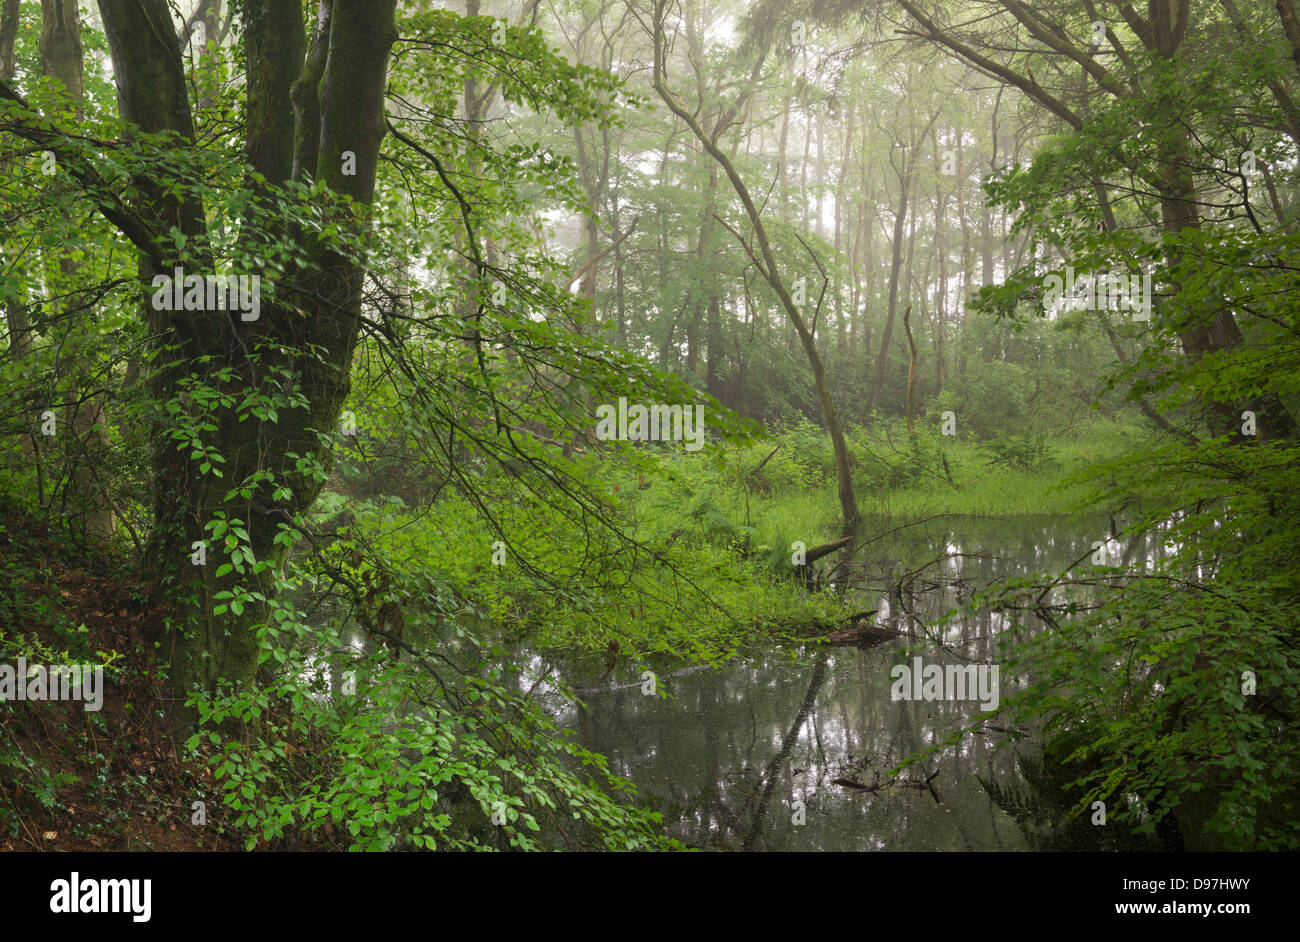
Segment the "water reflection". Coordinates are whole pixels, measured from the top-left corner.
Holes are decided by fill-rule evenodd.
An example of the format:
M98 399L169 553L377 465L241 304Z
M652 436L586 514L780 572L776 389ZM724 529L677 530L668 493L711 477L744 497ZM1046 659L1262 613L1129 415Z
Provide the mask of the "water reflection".
M671 699L643 694L642 665L622 666L604 686L591 687L604 671L599 658L531 658L527 672L534 679L547 666L573 688L584 688L579 707L544 685L538 690L551 711L589 748L610 758L610 770L636 783L643 803L663 812L665 829L690 846L712 849L815 850L1027 850L1025 832L989 792L1027 789L1017 765L1034 768L1035 746L1004 741L1005 729L994 726L911 767L896 779L890 772L901 759L935 745L976 717L979 706L972 700L891 700L891 667L904 662L903 643L913 644L928 664L993 664L995 637L1012 622L1002 613L948 615L959 602L994 579L1042 570L1063 569L1110 536L1108 521L1043 518L1002 521L973 518L907 527L861 554L868 559L837 567L838 582L875 614L876 623L903 636L867 649L809 644L738 659L721 670L685 670L666 662L649 664ZM1124 560L1158 558L1164 546L1156 535L1141 546L1113 547ZM1015 681L1003 673L1001 691L1005 698ZM1023 624L1041 628L1027 613Z

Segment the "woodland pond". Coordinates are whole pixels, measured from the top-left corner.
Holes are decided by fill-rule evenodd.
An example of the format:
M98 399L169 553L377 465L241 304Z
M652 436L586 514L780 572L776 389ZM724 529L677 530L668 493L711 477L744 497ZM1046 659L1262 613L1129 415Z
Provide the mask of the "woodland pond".
M669 697L643 695L642 665L620 665L603 684L604 663L596 656L562 657L520 648L528 678L548 669L580 695L586 706L576 705L548 686L543 691L550 712L587 747L610 758L611 770L637 784L642 801L662 813L668 830L686 845L714 849L819 850L1029 850L1029 841L1014 817L996 804L981 780L1023 793L1031 788L1017 769L1017 757L1038 753L1033 736L1012 743L999 728L971 736L894 778L889 772L898 763L972 722L979 707L974 701L891 701L891 666L909 661L898 654L906 640L930 663L948 663L963 655L976 663L995 663L994 642L1005 622L999 613L960 614L944 619L971 589L1010 576L1065 569L1110 526L1106 519L1042 516L996 519L966 516L918 522L875 544L875 557L850 572L847 585L878 625L917 635L864 648L810 643L738 658L716 670L694 670L665 662L650 665ZM880 519L867 522L863 539L899 526ZM892 590L904 573L913 575L908 596ZM1070 842L1086 841L1086 833L1072 828ZM1013 678L1002 677L1003 697L1014 687ZM917 574L916 569L939 555L948 556ZM797 801L803 802L804 824L796 825Z

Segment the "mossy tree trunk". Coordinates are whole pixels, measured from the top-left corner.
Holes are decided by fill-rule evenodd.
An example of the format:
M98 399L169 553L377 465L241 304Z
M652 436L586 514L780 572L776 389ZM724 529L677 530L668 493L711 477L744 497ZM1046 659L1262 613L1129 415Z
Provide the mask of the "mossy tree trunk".
M174 416L157 419L152 466L155 489L154 524L146 555L153 592L182 613L159 637L175 694L213 689L221 679L246 684L255 674L258 657L257 629L268 617L268 603L255 601L218 613L221 593L249 590L271 598L286 548L276 536L315 501L330 463L330 441L349 390L351 363L360 328L364 263L285 225L270 206L270 193L292 179L314 179L363 208L372 203L384 118L384 92L389 54L396 37L394 0L321 0L313 35L307 43L302 0L245 0L243 38L247 63L246 154L254 200L241 228L245 258L274 238L288 237L297 243L288 269L271 280L269 272L233 271L262 277L263 295L258 319L245 323L230 311L145 311L154 344L154 402L197 417L204 408L195 397L177 395L192 377L239 402L254 391L270 396L298 393L302 404L262 418L219 405L206 415L216 427L202 443L224 459L217 479L190 447L177 449ZM174 131L184 148L195 139L179 42L164 0L100 0L124 121L146 132ZM145 284L180 262L161 235L174 227L201 246L205 234L204 207L195 197L175 197L164 180L136 180L142 196L132 207L152 238L141 247L139 270ZM242 522L233 536L267 567L259 574L222 570L227 553L206 526L221 514ZM191 256L185 273L214 274L212 258ZM192 564L195 543L206 543L206 563ZM364 226L364 212L339 224Z

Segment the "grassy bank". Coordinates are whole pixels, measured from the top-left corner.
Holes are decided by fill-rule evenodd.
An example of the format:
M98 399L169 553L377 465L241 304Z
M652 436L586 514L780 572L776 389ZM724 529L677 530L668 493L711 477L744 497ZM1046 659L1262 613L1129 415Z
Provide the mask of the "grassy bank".
M449 612L472 613L547 647L599 651L617 641L623 654L673 653L695 661L721 660L751 645L840 628L853 607L826 593L811 594L794 584L792 559L798 542L809 548L839 537L840 516L830 444L822 429L803 423L745 447L666 455L656 466L610 478L606 464L601 482L631 543L620 543L543 505L503 501L493 508L500 533L484 533L474 508L453 497L440 501L437 515L409 512L391 503L369 508L365 529L393 534L382 549ZM990 441L939 434L938 426L910 434L899 422L849 430L859 505L867 519L904 520L940 514L999 516L1071 514L1106 492L1108 481L1086 482L1080 476L1091 464L1120 455L1144 434L1140 428L1112 421L1099 420L1059 437L1010 436ZM551 588L539 592L537 572L547 572Z

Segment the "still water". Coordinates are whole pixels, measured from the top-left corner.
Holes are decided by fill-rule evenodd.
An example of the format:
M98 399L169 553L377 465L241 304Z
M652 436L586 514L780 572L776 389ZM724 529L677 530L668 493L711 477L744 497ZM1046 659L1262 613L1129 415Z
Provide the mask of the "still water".
M666 831L688 845L705 849L978 851L1030 849L1018 822L996 805L982 781L1026 791L1016 759L1039 752L1035 736L1012 741L1000 726L969 737L893 777L891 770L901 759L935 745L978 716L977 701L891 699L891 668L921 655L925 664L995 664L995 638L1011 623L1001 613L950 614L969 593L998 579L1066 568L1107 538L1106 519L1023 517L1006 520L966 517L906 525L884 538L871 537L900 526L898 521L868 521L856 561L835 575L837 586L878 626L913 635L862 649L809 643L735 659L719 669L689 670L667 662L620 665L606 681L600 658L557 658L520 650L534 677L548 666L569 686L582 691L577 705L550 688L540 690L548 709L585 747L609 757L611 771L636 783L641 803L663 813ZM1160 552L1155 544L1125 548L1110 544L1111 562ZM668 699L643 693L642 670L652 669ZM1001 697L1015 690L1015 678L1001 674ZM1028 628L1043 628L1031 615L1018 616Z

